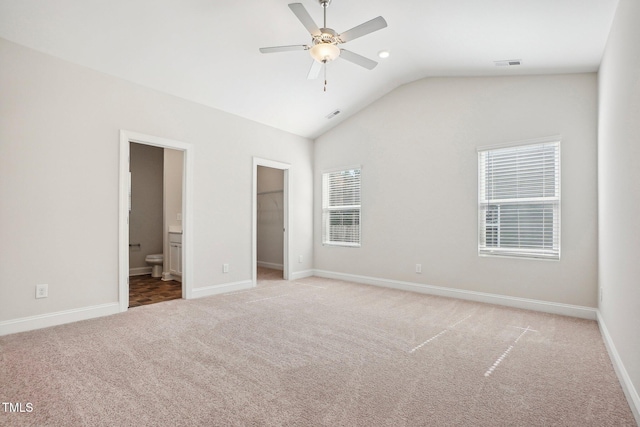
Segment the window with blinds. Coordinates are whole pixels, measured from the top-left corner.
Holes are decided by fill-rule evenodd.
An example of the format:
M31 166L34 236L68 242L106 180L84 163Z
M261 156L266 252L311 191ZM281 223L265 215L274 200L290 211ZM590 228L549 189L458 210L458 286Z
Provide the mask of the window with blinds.
M479 190L479 241L478 250L480 255L494 255L558 260L560 256L560 145L559 141L532 144L484 150L478 150Z
M361 169L349 169L338 171L323 173L322 178L322 205L323 209L322 216L323 227L322 238L323 244L328 245L350 246L359 247L361 231L360 223L361 205Z

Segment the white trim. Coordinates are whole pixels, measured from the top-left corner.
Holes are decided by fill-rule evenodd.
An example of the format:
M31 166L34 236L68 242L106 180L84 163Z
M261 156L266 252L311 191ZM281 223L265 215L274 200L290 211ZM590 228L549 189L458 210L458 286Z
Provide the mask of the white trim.
M502 143L488 145L478 146L477 149L478 152L498 149L505 148L515 147L524 145L537 144L558 142L559 144L562 140L562 135L553 135L551 136L543 137L517 141Z
M306 270L295 272L292 273L290 279L293 280L297 280L309 277L313 277L315 275L315 271L311 269L310 270Z
M284 178L283 187L283 225L284 229L283 238L283 280L289 280L290 276L290 268L291 264L290 259L291 236L290 229L290 209L291 205L289 201L290 187L291 180L289 175L291 164L255 157L253 157L253 166L252 203L252 249L251 256L252 282L254 286L257 284L257 191L257 167L262 166L282 170Z
M615 371L621 384L621 386L638 425L640 425L640 396L635 388L633 383L625 367L605 324L604 320L599 310L597 310L597 319L600 330Z
M325 187L325 176L337 173L343 173L349 171L359 171L360 193L362 186L362 165L355 166L323 170L320 177L321 181L321 221L322 225L321 242L323 246L332 247L341 247L360 248L362 245L362 199L359 205L341 206L336 207L332 206L328 206L328 202L325 198ZM359 216L358 227L358 242L351 242L331 241L330 227L326 224L328 217L325 216L332 211L351 210L356 210L357 208Z
M146 267L130 268L129 271L129 277L134 276L147 275L152 273L152 269L151 265Z
M201 287L192 289L192 298L198 298L210 296L243 290L251 289L255 287L255 285L252 281L247 280L241 281L228 283L224 284Z
M279 270L283 270L283 264L274 263L262 261L257 261L257 266L267 268Z
M120 163L119 186L120 199L119 212L119 306L121 312L127 311L129 304L129 286L128 282L129 270L129 250L128 246L129 236L128 188L129 176L130 142L184 151L184 158L182 213L183 236L182 253L183 276L182 285L182 296L187 299L192 298L191 293L192 284L190 278L194 277L193 248L194 233L193 226L193 178L194 150L192 144L120 129Z
M421 293L441 296L512 307L581 318L596 320L596 309L594 308L523 298L457 289L407 282L356 275L320 270L314 270L315 276L342 280Z
M110 303L44 314L14 319L7 321L0 322L0 336L5 335L33 330L70 323L83 320L111 315L119 313L119 302Z
M352 166L339 167L323 169L321 172L321 175L328 173L338 172L342 171L358 169L358 170L362 170L362 165L350 165Z
M182 278L181 275L172 274L168 272L163 272L161 277L161 281L173 281L182 282Z
M562 203L561 198L562 178L561 135L556 136L533 139L494 146L478 148L478 173L477 177L478 201L478 218L477 231L479 256L498 256L510 258L518 258L538 260L543 259L555 261L560 261L561 255L562 219ZM557 194L553 197L541 197L494 199L490 198L483 185L486 178L488 160L484 157L487 151L491 151L518 147L541 146L543 145L554 146L556 173L555 190ZM482 231L487 228L485 215L480 215L491 205L498 205L498 212L500 212L500 205L518 205L522 203L530 203L541 204L553 203L553 244L551 249L538 247L529 249L502 247L487 247L486 241L482 247L482 239L487 237ZM500 239L502 221L498 220L496 224L498 228L498 239ZM510 170L509 174L513 175L514 171Z

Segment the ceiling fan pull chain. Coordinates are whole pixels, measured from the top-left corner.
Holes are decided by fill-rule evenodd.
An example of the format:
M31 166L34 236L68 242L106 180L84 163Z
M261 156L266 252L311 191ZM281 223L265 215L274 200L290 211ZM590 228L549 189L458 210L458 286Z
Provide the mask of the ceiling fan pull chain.
M327 69L326 61L324 61L324 92L328 91L327 90L327 79L326 75L327 73L326 69Z

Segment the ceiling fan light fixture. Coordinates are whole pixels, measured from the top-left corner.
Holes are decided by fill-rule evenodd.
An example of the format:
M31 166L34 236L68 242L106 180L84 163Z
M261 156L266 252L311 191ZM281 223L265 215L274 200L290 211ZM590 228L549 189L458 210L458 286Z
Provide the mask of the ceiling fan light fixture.
M340 54L340 49L335 45L331 43L319 43L310 48L310 52L311 56L318 62L328 62L333 60L337 58Z

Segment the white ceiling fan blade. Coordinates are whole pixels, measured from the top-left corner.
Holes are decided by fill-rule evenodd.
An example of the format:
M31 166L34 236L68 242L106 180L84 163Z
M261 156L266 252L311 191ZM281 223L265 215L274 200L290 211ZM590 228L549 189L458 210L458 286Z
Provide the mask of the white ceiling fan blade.
M357 65L359 65L370 70L376 67L378 63L377 62L360 55L344 49L340 49L341 51L340 58L342 58Z
M315 60L313 60L311 67L308 73L307 79L317 79L322 69L323 64Z
M288 5L289 7L296 16L309 32L312 35L320 35L321 33L318 27L313 20L307 11L301 3L293 3Z
M387 23L383 17L379 15L379 17L373 19L357 26L343 33L339 36L343 43L350 41L363 36L381 29L387 27Z
M261 53L268 53L283 52L288 51L303 50L307 50L309 46L303 45L289 45L287 46L265 47L259 49Z

